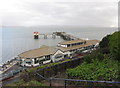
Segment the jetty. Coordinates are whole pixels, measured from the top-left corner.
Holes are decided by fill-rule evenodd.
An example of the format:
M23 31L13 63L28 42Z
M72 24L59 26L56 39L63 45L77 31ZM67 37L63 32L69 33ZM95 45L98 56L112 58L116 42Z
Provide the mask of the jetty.
M78 40L80 39L76 37L66 33L67 32L55 32L56 35L61 37L63 39L68 41L73 40Z
M42 33L34 32L34 39L39 39L39 36L43 36L45 40L46 39L49 37L47 36L51 36L54 40L56 38L56 34L54 32L52 33Z
M40 35L41 36L44 36L44 39L47 39L49 37L47 36L52 36L53 40L54 39L57 37L55 36L59 36L63 39L67 41L74 40L78 40L80 39L76 37L66 33L67 32L60 32L46 33L42 33L34 32L34 39L38 39Z

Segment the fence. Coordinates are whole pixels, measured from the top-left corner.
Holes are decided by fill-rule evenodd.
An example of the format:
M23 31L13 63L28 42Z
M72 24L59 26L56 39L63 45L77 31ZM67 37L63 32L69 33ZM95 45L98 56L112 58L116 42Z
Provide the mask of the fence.
M74 59L71 61L61 63L50 67L45 67L47 68L40 69L34 72L35 76L35 80L36 79L39 81L45 80L46 81L49 83L49 86L63 86L64 88L68 88L66 87L71 86L75 88L79 86L83 86L81 87L86 86L84 87L88 86L87 87L99 86L103 86L101 87L106 86L115 86L115 88L120 87L120 82L104 81L98 81L82 80L71 79L59 78L55 78L53 77L59 73L59 72L63 72L67 70L68 68L72 68L78 66L80 63L81 65L82 59L80 58L76 59Z
M80 86L84 87L83 86L87 87L85 86L89 87L98 86L103 86L101 87L106 86L115 86L115 88L120 87L120 82L103 81L97 81L83 80L69 79L65 79L65 77L61 78L55 78L56 74L57 76L59 72L61 75L61 73L66 71L67 69L76 67L77 66L82 63L82 58L76 58L78 59L74 59L66 62L62 62L62 63L54 65L49 67L44 67L46 68L39 69L27 75L27 74L23 77L21 78L23 78L27 81L32 80L30 79L34 79L40 81L44 82L42 81L48 82L46 83L50 85L48 86L62 86L61 88L63 87L66 88L69 86L71 88L71 86L74 88L76 88Z
M37 70L38 73L46 77L51 77L57 75L58 73L65 72L67 69L76 67L77 66L82 63L82 58L79 58L75 59L65 62L60 63L49 67L47 67Z
M105 81L98 81L84 80L69 79L59 78L46 78L38 73L37 74L37 71L35 75L39 76L39 79L45 80L50 83L49 84L50 87L55 86L63 86L65 88L70 87L70 88L74 87L72 88L83 87L90 87L88 88L92 87L90 88L97 87L106 87L104 86L109 87L114 87L115 88L120 87L120 82ZM55 85L56 84L58 85Z

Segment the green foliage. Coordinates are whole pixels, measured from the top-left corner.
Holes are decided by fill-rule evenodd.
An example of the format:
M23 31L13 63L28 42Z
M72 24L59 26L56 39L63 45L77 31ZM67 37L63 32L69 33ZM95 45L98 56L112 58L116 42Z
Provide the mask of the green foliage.
M119 60L120 60L120 31L118 32L113 33L110 37L109 45L109 49L114 59Z
M95 60L102 61L104 58L104 54L103 54L99 52L95 53L92 54L88 55L87 55L82 58L84 58L84 62L88 63L88 64L93 62Z
M96 56L96 58L100 61L102 61L104 59L104 55L102 53L98 53Z
M86 55L88 56L84 56L84 61L87 63L92 63L92 59L90 55Z
M109 59L105 59L102 61L94 60L93 63L88 64L88 63L85 62L75 68L71 69L68 69L66 73L67 73L68 77L68 78L72 78L84 80L105 80L107 81L118 80L119 75L118 74L119 69L118 66L118 61L116 61Z
M26 82L22 80L21 80L17 82L15 82L11 84L5 85L8 86L46 86L46 85L41 83L37 81L31 80L33 81L27 82Z
M99 45L101 49L101 53L106 54L110 53L109 49L109 45L110 37L112 35L108 35L106 36L101 40L103 41L100 41Z
M102 40L102 42L101 40L99 44L100 48L104 48L108 47L109 41L109 37L112 35L109 35L105 36Z
M101 52L104 54L112 53L110 54L112 55L114 59L119 60L120 60L119 56L120 58L120 52L119 54L120 48L120 31L116 32L113 33L113 34L105 36L102 40L103 41L100 41L99 45L101 49Z
M98 80L113 81L113 80L116 81L120 81L120 72L119 74L120 68L118 66L120 65L119 60L120 62L120 31L116 32L111 35L108 35L102 39L102 40L99 45L100 45L100 49L98 51L94 52L90 55L84 56L84 63L83 63L75 68L71 69L68 69L66 73L67 73L68 77L69 78L73 78L85 80Z

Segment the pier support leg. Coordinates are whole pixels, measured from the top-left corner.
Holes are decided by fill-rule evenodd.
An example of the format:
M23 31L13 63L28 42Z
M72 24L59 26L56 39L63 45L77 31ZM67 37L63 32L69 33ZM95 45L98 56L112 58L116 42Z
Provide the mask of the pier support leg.
M44 34L44 39L47 39L47 34Z
M52 38L55 39L56 37L56 35L54 34L52 34Z

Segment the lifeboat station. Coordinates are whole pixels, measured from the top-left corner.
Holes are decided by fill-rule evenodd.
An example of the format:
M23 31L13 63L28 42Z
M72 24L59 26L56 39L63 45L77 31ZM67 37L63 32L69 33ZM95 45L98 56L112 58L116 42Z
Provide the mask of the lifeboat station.
M64 41L57 44L59 45L55 46L46 46L44 45L39 48L31 50L24 52L19 55L18 56L19 62L21 66L25 66L30 67L38 66L48 63L52 62L56 62L62 60L66 58L71 57L76 53L83 53L94 50L95 49L99 46L99 42L101 41L97 40L89 40L75 39L77 40Z

